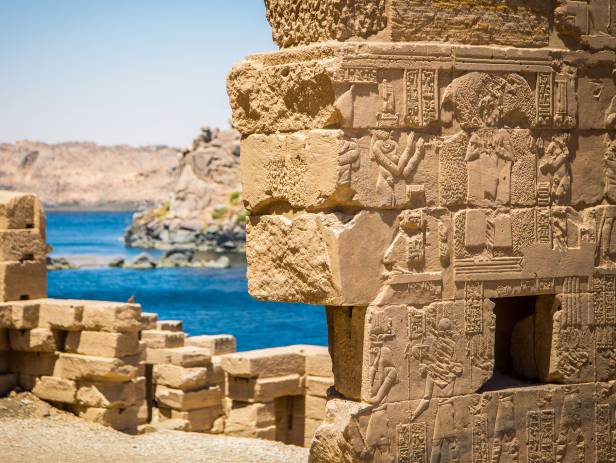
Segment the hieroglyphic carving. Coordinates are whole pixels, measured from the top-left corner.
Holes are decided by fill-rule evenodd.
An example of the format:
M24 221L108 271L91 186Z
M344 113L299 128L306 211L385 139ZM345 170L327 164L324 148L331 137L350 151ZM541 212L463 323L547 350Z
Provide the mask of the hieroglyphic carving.
M499 402L498 406L492 446L492 454L491 463L500 463L501 457L504 453L508 454L511 458L513 462L517 462L519 454L519 442L517 436L517 430L513 397L511 393L501 392L498 397ZM528 438L529 448L531 440ZM531 462L530 457L530 450L529 453L529 462Z
M537 74L536 103L537 125L541 127L550 126L553 116L553 74L541 72Z
M467 282L465 285L465 332L467 336L478 335L483 333L483 282Z
M486 406L489 401L489 396L483 395L476 405L469 407L469 413L472 418L472 458L474 463L488 463L490 460L490 456L488 438L488 415L485 410Z
M379 166L379 173L376 185L376 191L386 207L395 207L404 206L409 200L409 192L404 184L399 184L399 180L409 179L416 169L420 161L425 156L424 138L415 139L415 132L408 135L405 150L400 154L400 145L394 138L394 133L375 129L372 134L370 156ZM402 191L398 191L401 187Z
M559 423L560 427L557 441L556 452L557 463L562 463L569 455L574 454L576 463L585 463L586 447L586 442L582 427L583 411L578 389L566 387Z
M536 231L537 235L536 239L537 243L544 244L550 244L551 246L552 240L551 213L549 208L536 208Z
M551 179L550 195L553 203L558 204L565 204L570 193L571 183L570 153L568 145L570 137L568 132L563 132L556 135L550 143L545 151L545 157L540 163L540 169L543 174L550 175Z
M411 438L411 431L410 424L400 424L397 428L398 455L397 463L411 463L411 448L410 444Z
M377 117L377 127L384 128L395 128L399 127L400 116L396 111L395 94L393 84L387 79L383 79L379 86L379 94L382 100L381 112L377 112L376 119Z
M358 140L352 137L350 140L341 140L338 152L339 178L339 185L350 185L352 181L352 176L359 168L359 157L360 153L359 149Z
M555 446L554 441L555 435L555 413L553 409L529 411L527 414L527 441L528 463L555 463Z
M569 103L570 96L569 94L571 82L571 77L566 74L559 74L555 76L556 92L556 105L554 119L554 125L559 128L573 128L575 124L574 113Z
M595 428L594 437L595 435L596 457L596 463L609 463L613 462L612 456L614 452L612 448L612 437L611 408L609 404L600 403L595 405L595 420L594 424Z
M383 260L388 276L400 273L414 273L422 271L424 266L425 254L424 236L425 222L421 210L406 210L401 213L399 217L399 230L385 253Z
M368 84L378 84L377 75L377 70L374 68L352 68L347 67L338 69L334 79L339 82L353 83Z
M438 120L438 70L417 68L418 69L407 69L404 76L406 97L405 102L405 121L409 126L419 128L425 127Z
M411 430L410 434L411 438L411 456L410 463L427 463L427 432L425 423L410 423Z

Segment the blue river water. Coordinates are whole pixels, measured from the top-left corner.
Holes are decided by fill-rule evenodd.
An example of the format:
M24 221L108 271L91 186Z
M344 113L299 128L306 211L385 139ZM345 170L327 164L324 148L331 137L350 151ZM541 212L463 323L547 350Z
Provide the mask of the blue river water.
M237 337L239 351L295 344L327 345L327 331L324 307L297 304L267 303L254 300L247 292L246 266L240 265L225 270L180 268L176 269L133 270L102 267L86 267L76 270L50 271L48 277L49 297L60 298L125 301L133 294L146 312L158 312L160 319L180 319L184 321L184 330L192 335L203 334L230 333ZM123 230L131 221L131 212L47 212L47 238L53 249L52 256L62 256L79 261L107 260L112 256L130 257L144 250L126 248L120 240ZM158 253L148 250L153 255Z

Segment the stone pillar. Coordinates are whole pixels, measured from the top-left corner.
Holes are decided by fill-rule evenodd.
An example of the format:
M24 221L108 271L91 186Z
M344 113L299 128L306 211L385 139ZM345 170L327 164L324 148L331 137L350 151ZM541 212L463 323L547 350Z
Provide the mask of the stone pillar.
M616 56L616 1L476 0L324 0L318 1L266 0L267 14L280 52L250 56L232 70L227 83L235 126L243 133L241 161L244 199L251 213L247 234L249 291L257 299L326 305L336 392L329 397L327 420L319 429L311 446L311 462L485 463L514 462L607 462L616 458L616 418L614 411L616 287L616 87L613 73Z

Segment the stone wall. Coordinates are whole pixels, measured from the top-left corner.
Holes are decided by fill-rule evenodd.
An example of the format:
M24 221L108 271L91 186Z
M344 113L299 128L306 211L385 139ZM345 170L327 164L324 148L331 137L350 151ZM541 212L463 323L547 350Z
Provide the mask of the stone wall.
M319 428L311 447L311 462L556 462L608 461L616 455L613 383L616 378L616 256L614 218L616 214L616 3L612 1L459 0L319 1L298 3L281 0L267 2L267 14L281 51L249 56L232 69L227 82L234 124L242 134L242 176L245 201L252 212L247 229L248 291L261 300L326 304L337 399L329 400L326 423Z

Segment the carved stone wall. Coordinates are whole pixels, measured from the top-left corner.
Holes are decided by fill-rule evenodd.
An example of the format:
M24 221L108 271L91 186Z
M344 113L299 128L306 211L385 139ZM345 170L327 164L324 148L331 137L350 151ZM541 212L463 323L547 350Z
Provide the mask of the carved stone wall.
M274 37L285 50L251 56L233 69L227 82L235 126L243 133L241 162L245 204L251 210L247 246L249 290L258 299L327 305L331 353L338 397L330 401L327 422L317 432L311 452L312 462L606 462L616 458L612 381L616 380L616 100L615 65L616 2L605 0L543 2L518 0L426 0L285 2L267 1Z

